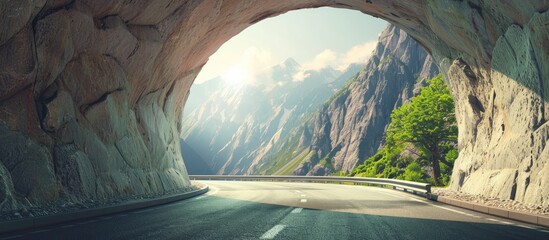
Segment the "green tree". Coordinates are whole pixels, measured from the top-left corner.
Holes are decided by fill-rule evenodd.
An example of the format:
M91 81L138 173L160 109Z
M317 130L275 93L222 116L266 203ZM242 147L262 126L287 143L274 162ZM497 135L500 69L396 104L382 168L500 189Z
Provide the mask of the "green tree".
M444 83L443 75L439 75L428 82L429 85L423 88L418 96L414 97L410 102L393 111L391 115L391 120L387 132L387 144L401 145L407 143L413 144L427 161L431 167L435 185L442 185L440 162L452 168L453 164L445 159L445 153L449 150L448 145L456 145L458 131L455 122L454 102L448 88Z
M424 178L425 175L423 170L420 165L416 162L414 161L407 166L405 171L402 176L403 176L404 180L411 181L421 182Z

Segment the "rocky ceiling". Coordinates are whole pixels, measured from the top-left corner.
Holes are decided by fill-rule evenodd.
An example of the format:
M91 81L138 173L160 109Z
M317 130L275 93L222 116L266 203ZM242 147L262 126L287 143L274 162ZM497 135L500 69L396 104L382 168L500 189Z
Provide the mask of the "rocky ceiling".
M180 115L191 84L210 55L226 41L247 27L259 21L291 10L326 6L353 9L387 20L408 32L432 54L447 78L455 98L460 133L459 140L460 156L456 163L451 187L459 190L539 204L549 204L549 149L546 145L549 133L549 109L547 93L549 89L549 28L548 1L540 0L302 0L298 1L232 0L137 0L133 1L89 0L0 0L0 150L0 211L12 210L28 203L43 204L65 198L77 201L84 199L106 199L130 195L167 193L190 185L179 150Z

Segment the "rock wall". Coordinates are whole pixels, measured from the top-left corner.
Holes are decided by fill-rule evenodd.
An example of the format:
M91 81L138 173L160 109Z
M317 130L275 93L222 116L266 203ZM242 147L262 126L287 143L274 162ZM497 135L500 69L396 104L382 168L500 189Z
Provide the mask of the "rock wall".
M160 87L152 86L156 60L162 49L162 34L153 26L145 25L147 21L130 24L120 16L112 15L109 8L102 9L90 7L96 1L66 1L3 1L0 5L3 23L10 23L2 26L0 41L0 160L0 210L8 211L30 204L46 204L62 199L74 202L91 199L99 200L131 195L161 194L190 186L185 167L181 159L177 111L183 103L182 94L175 94L174 89L188 88L193 79L173 80Z
M105 198L144 193L159 193L187 186L189 182L179 151L180 116L186 96L194 78L208 58L222 43L257 21L294 9L328 6L350 8L388 20L407 32L428 50L445 73L457 101L461 155L457 162L451 186L456 189L547 205L549 201L549 149L546 144L549 133L548 114L549 71L548 2L541 0L512 1L508 0L365 0L237 1L203 0L114 1L106 0L0 0L0 142L0 209L9 210L26 203L45 204L65 197L74 199Z
M549 14L536 14L521 26L512 24L494 44L491 61L490 70L468 66L461 60L444 59L442 64L446 69L456 101L456 111L459 129L460 156L455 165L451 184L452 188L462 190L469 193L481 194L549 206L549 148L547 144L549 133L549 125L547 121L549 114L549 106L546 92L549 91L548 78L549 28L541 26L549 23Z

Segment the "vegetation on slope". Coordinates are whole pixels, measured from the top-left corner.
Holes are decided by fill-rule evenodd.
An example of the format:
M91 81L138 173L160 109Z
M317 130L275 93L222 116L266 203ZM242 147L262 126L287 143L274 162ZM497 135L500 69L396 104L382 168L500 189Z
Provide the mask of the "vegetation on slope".
M448 88L444 83L444 78L440 75L428 81L428 85L421 89L421 93L406 104L394 110L391 114L391 122L388 127L385 146L373 156L365 160L363 164L359 165L351 172L351 176L394 178L422 182L429 182L438 186L447 185L452 171L453 163L457 157L457 130L453 99Z

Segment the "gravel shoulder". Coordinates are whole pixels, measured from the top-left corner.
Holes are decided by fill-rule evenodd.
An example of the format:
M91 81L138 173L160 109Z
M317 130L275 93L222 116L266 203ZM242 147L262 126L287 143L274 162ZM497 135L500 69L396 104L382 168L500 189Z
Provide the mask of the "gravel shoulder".
M545 216L549 216L549 206L544 206L538 205L528 204L513 200L507 199L502 199L491 197L484 196L476 194L470 194L466 193L443 188L435 188L431 191L435 194L449 198L457 200L480 204L487 206L495 207L521 212L535 214Z

